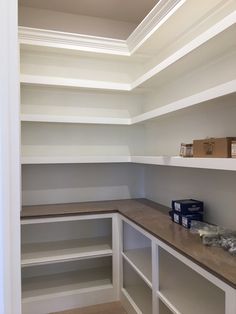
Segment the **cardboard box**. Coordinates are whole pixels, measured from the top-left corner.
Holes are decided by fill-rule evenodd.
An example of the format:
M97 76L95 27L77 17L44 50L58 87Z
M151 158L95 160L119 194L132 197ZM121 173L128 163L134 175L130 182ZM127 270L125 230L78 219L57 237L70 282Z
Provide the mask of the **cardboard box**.
M193 157L198 157L217 158L230 158L231 156L231 142L235 140L236 140L236 138L234 137L226 137L224 138L213 138L198 140L194 140L193 143Z

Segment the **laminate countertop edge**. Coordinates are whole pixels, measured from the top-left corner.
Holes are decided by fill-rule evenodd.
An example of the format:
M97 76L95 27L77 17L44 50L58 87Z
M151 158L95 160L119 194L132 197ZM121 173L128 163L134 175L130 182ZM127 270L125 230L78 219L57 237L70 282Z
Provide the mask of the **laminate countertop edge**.
M91 202L47 205L43 205L23 206L21 214L21 219L31 219L57 217L81 215L87 215L113 213L118 213L134 223L187 258L235 289L236 289L236 257L231 256L229 253L220 248L214 247L209 247L202 245L199 235L191 234L189 230L171 221L168 215L169 208L162 205L146 199L129 199L127 200L119 200Z

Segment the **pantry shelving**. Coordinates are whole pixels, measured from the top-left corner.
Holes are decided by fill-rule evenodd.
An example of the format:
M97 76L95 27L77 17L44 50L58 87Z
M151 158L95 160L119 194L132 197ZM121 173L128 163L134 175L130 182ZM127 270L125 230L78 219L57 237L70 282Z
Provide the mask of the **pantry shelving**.
M99 238L79 239L70 240L38 243L22 244L22 261L21 263L22 267L27 267L32 265L36 265L52 263L56 261L60 261L77 260L91 257L102 256L111 256L112 252L111 239L108 237L101 237Z
M228 103L233 116L236 91L235 68L236 7L231 1L204 1L193 11L194 1L165 1L159 1L160 17L154 9L145 22L125 41L76 35L47 30L20 28L21 64L21 106L23 202L28 205L48 204L65 200L72 202L87 201L106 195L111 199L144 196L147 165L193 168L236 171L236 159L214 158L182 158L166 152L168 148L164 145L159 148L167 134L154 128L164 122L168 135L176 137L169 145L180 144L179 127L171 129L165 119L173 116L178 120L184 112L188 118L194 110L207 117L205 108L211 107L211 112L217 107L216 117L222 113L219 108ZM235 295L235 290L211 274L193 262L178 257L179 248L177 243L176 252L172 252L174 233L164 238L164 242L170 242L170 247L155 237L155 226L148 231L140 226L139 216L150 226L154 209L148 219L140 210L135 213L136 222L131 222L124 213L129 206L123 208L121 215L115 212L119 206L115 206L111 215L81 215L22 219L22 290L24 314L32 313L32 308L45 313L95 303L118 300L120 294L131 313L188 314L234 314L235 304L229 309L229 294ZM201 129L204 136L209 136L203 128L204 120L190 130L191 136ZM157 219L154 213L153 218L157 224L160 217L165 220L159 227L162 232L168 231L168 222L161 216ZM231 127L221 133L227 136ZM136 186L137 177L143 182ZM123 181L124 171L127 179L127 183ZM192 253L189 247L184 251Z

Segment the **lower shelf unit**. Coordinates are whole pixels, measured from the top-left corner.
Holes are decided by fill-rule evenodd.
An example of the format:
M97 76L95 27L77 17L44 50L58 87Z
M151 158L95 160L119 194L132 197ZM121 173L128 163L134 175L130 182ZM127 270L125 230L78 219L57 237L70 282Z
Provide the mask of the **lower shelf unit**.
M98 215L92 215L70 216L29 219L23 219L21 226L22 250L22 314L44 314L102 303L110 302L118 300L118 294L117 267L115 267L118 252L115 239L116 234L117 214L100 214Z
M127 312L131 314L135 313L142 314L204 314L236 314L236 290L219 279L184 256L132 222L121 216L121 220L123 239L123 246L121 250L122 260L122 277L121 300ZM146 278L149 277L150 281Z

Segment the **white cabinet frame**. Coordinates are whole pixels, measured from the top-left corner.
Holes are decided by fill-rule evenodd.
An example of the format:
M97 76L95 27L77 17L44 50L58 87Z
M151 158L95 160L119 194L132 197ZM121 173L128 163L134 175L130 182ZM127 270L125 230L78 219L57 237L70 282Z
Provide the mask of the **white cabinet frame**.
M126 218L120 215L120 229L121 235L123 231L122 228L122 224L125 223L129 224L130 226L151 240L152 246L152 302L153 314L159 314L158 307L158 299L160 299L165 306L170 309L173 314L183 314L177 310L173 304L159 292L159 280L160 282L159 273L159 249L162 249L166 252L174 256L178 260L182 263L207 280L215 286L223 291L225 295L225 312L221 314L236 314L236 289L230 286L189 259L149 233ZM134 301L130 297L123 288L122 258L123 246L123 241L121 238L120 254L121 274L120 272L121 292L121 300L123 305L128 313L136 313L141 314L142 312L138 308ZM143 276L137 271L136 267L133 267L137 274L143 279ZM132 263L129 263L131 266L132 268Z

